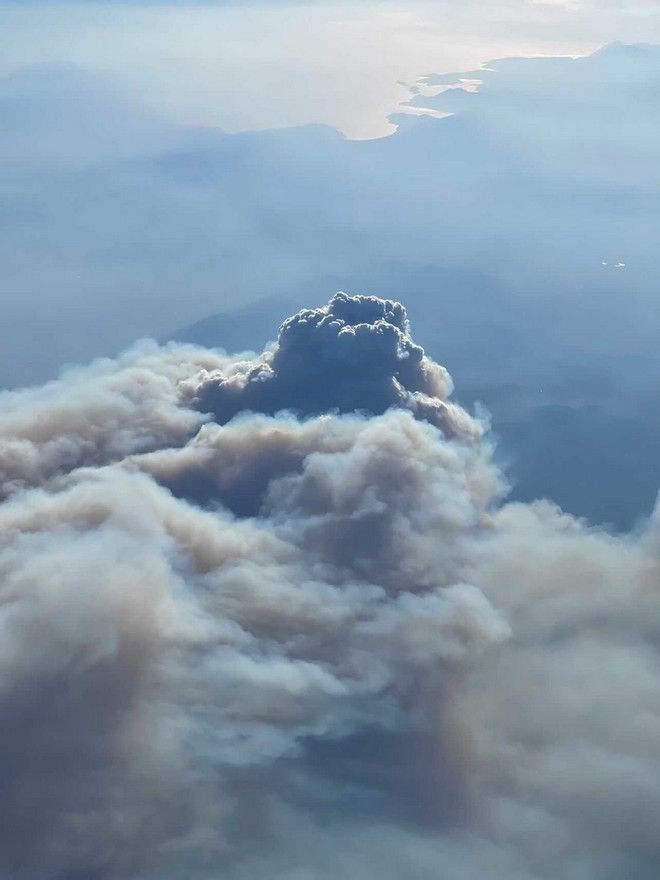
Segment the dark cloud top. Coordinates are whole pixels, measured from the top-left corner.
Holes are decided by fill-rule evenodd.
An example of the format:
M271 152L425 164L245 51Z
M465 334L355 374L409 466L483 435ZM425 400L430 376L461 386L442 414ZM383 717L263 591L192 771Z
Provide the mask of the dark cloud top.
M271 414L288 409L304 416L333 411L381 414L391 407L406 408L453 435L472 436L478 431L476 424L465 417L465 413L446 403L453 386L445 369L425 356L424 349L413 341L405 308L398 302L374 297L336 293L325 307L302 310L283 322L275 347L256 360L243 363L230 375L222 374L206 376L196 391L198 407L213 413L216 420L223 423L245 410Z

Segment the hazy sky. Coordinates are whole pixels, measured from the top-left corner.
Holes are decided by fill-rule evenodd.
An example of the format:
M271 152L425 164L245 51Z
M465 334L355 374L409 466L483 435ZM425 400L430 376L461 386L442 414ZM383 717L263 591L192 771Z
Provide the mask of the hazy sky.
M660 41L660 19L656 2L533 2L529 0L496 0L492 2L442 0L438 2L272 3L208 3L108 2L104 3L0 2L0 71L7 72L25 64L62 60L109 73L115 83L178 122L217 126L229 131L322 122L336 127L352 137L374 137L392 130L385 119L408 94L401 82L411 83L422 74L470 69L494 57L528 54L584 54L611 40Z

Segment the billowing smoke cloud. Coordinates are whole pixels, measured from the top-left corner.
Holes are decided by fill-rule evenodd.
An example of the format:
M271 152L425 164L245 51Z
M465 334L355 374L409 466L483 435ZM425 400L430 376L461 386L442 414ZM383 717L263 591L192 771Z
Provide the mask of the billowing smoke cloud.
M44 388L6 394L0 424L0 719L0 872L20 880L171 878L282 880L382 877L525 880L658 876L660 820L660 545L657 522L635 537L618 538L590 528L548 504L502 505L504 486L477 421L449 400L450 378L413 343L403 308L397 303L340 294L322 309L301 312L283 324L277 346L251 361L184 346L139 345L121 358L74 371Z
M403 406L449 433L463 436L475 433L477 427L460 408L445 402L452 389L451 379L445 369L425 356L422 348L411 340L406 311L400 303L371 296L354 296L338 293L322 308L304 310L283 322L276 347L256 361L240 364L229 374L221 370L204 378L198 389L199 405L213 412L217 421L223 423L245 408L271 414L283 409L290 409L304 415L333 411L379 414L393 406Z

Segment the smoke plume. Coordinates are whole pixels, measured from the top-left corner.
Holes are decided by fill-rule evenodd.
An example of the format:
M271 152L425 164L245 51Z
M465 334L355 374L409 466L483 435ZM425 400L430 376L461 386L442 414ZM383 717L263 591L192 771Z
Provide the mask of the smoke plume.
M235 357L187 346L141 343L119 358L70 371L45 387L3 394L0 422L0 767L0 876L22 880L119 880L123 878L265 880L404 878L563 880L656 876L660 862L660 538L657 519L635 536L618 537L592 528L543 501L530 505L504 504L505 482L494 463L484 426L450 400L451 378L412 341L404 307L395 302L338 294L323 308L303 311L284 322L276 345L257 357Z

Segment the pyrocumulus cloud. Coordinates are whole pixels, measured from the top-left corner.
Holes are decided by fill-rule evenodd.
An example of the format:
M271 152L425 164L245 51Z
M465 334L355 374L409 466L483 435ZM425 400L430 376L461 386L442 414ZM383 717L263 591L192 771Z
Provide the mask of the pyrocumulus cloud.
M413 342L404 308L396 302L338 294L324 308L305 310L284 322L276 345L249 360L186 346L141 343L119 358L72 371L42 388L3 394L0 421L0 873L21 880L103 880L144 877L249 880L364 880L368 878L566 880L620 877L656 878L660 863L660 545L657 519L636 536L618 537L588 527L549 504L505 504L505 483L493 462L485 427L451 400L451 379Z

